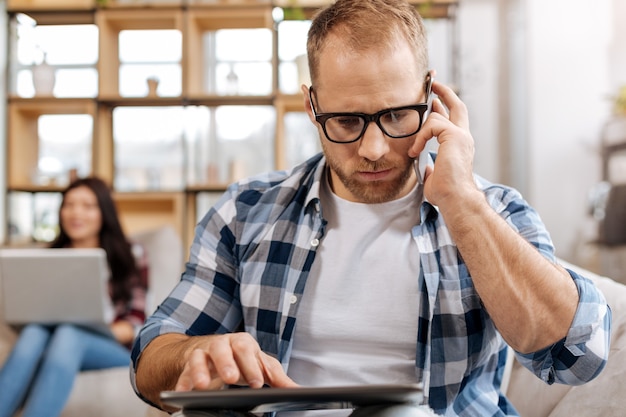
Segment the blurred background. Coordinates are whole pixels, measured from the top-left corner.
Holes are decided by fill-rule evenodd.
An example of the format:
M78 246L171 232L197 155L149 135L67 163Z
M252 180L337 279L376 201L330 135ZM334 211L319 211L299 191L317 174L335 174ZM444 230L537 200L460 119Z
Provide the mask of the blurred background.
M0 189L5 202L0 207L0 237L6 245L49 240L54 236L60 189L74 176L100 175L112 184L127 232L141 231L165 223L172 224L188 245L194 225L232 180L272 169L287 169L319 151L317 133L303 113L299 85L307 82L305 44L310 15L322 1L200 0L2 0L0 4L0 77L0 147L5 157L0 160ZM559 257L626 282L626 192L626 121L626 2L619 0L426 0L414 2L425 17L429 34L431 67L437 70L438 79L453 86L469 108L472 133L476 142L475 171L488 179L516 187L537 210L551 232Z

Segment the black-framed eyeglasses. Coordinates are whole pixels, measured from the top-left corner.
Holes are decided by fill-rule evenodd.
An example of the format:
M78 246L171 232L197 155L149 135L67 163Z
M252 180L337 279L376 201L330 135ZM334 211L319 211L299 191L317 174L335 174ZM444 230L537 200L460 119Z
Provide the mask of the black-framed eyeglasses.
M392 138L405 138L416 134L421 128L425 114L429 107L432 79L429 74L426 80L425 86L427 102L411 105L385 109L372 114L349 112L317 113L314 105L313 94L313 87L309 87L309 97L311 106L315 119L321 126L327 139L332 142L339 143L350 143L358 141L364 134L369 124L374 121L384 134Z

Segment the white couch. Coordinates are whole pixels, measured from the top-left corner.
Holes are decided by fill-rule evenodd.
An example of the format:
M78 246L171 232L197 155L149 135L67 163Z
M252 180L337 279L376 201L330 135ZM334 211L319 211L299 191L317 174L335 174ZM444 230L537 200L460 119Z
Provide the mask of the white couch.
M588 271L581 271L584 275L593 279L604 293L612 309L613 316L612 343L608 366L598 378L585 385L574 387L559 385L547 386L515 361L512 365L507 394L523 417L622 417L626 415L626 342L626 286L608 278L598 276ZM79 376L66 409L61 417L159 417L167 414L148 406L136 397L130 385L127 367L106 370L82 372ZM150 256L150 268L152 305L165 297L178 280L183 265L181 244L173 229L166 228L140 234L132 237L145 246ZM15 338L15 334L0 321L0 363L4 360Z
M61 417L146 417L167 416L167 414L147 405L136 396L130 384L128 366L103 370L81 372L76 381L68 403ZM160 300L164 299L177 282L183 269L183 247L179 238L173 228L169 226L132 235L132 239L144 246L148 256L150 285L148 297L148 313L154 309ZM15 333L0 318L0 363L4 362L16 337Z

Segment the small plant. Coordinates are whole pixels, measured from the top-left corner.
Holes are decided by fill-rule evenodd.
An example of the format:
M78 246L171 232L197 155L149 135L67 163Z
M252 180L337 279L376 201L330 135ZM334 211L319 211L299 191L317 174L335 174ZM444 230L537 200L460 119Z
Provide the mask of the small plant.
M290 6L283 7L283 20L306 20L307 18L306 14L303 7L297 5L298 1L296 0L292 0L289 2Z

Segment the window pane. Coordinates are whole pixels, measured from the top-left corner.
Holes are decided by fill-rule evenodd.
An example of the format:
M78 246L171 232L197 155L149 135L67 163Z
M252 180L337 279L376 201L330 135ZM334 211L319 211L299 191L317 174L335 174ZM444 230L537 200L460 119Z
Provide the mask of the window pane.
M154 78L158 79L157 96L180 96L182 91L182 71L181 67L182 51L182 37L180 31L176 30L124 30L119 32L120 83L119 89L121 97L131 97L146 96L148 93L147 78Z
M56 78L54 94L57 97L96 97L98 92L98 74L96 69L92 68L86 68L84 69L58 69L56 72Z
M117 107L113 112L114 157L116 169L114 183L114 187L120 191L161 190L179 190L183 188L183 173L184 159L182 134L184 111L182 107Z
M189 113L186 120L187 129L185 135L188 144L189 168L187 173L189 184L229 183L247 176L271 170L274 164L273 146L275 133L275 109L270 106L222 106L215 108L199 106L188 108Z
M257 29L224 29L216 31L216 57L218 61L270 61L272 53L272 35L270 29L259 28Z
M216 85L216 93L220 95L269 95L271 91L272 67L269 62L259 62L257 63L251 63L217 64L215 71Z
M120 67L120 95L123 97L142 97L148 95L149 90L147 80L155 77L158 81L158 86L156 92L158 96L167 97L175 97L181 95L182 77L181 66L177 64L152 64L148 65L142 64L122 64Z
M295 21L287 20L279 23L278 28L278 54L280 66L279 77L279 85L282 92L288 94L297 94L300 90L300 84L309 84L308 75L308 65L306 59L306 48L307 36L311 23L309 20L301 21Z
M136 63L141 62L145 63L164 62L177 63L181 61L182 55L182 36L179 30L122 30L119 34L119 57L121 62L132 62Z
M272 91L272 32L268 29L223 29L212 32L206 32L203 37L204 63L205 70L204 87L205 91L211 94L227 95L231 94L248 95L269 95Z
M49 242L53 240L58 232L58 212L61 201L61 193L38 193L12 192L8 194L8 240L10 244L25 244L34 241L38 241Z
M32 97L36 95L52 95L56 97L96 97L98 80L96 69L98 58L98 28L94 25L37 25L36 21L23 14L18 14L11 21L11 43L16 59L11 60L10 73L10 91L22 97Z
M87 66L96 64L98 59L98 28L94 25L51 25L39 26L34 22L18 24L17 57L20 64L27 65L41 62L44 53L48 63L52 65L80 65Z
M43 185L54 184L62 186L68 183L70 170L76 169L79 176L88 176L91 172L91 164L93 121L91 116L82 114L71 114L69 115L41 115L38 120L39 150L38 169L33 183Z
M285 125L285 151L287 167L291 167L303 162L317 153L321 152L321 146L318 132L316 128L309 119L307 114L303 112L290 112L285 115L284 121Z

